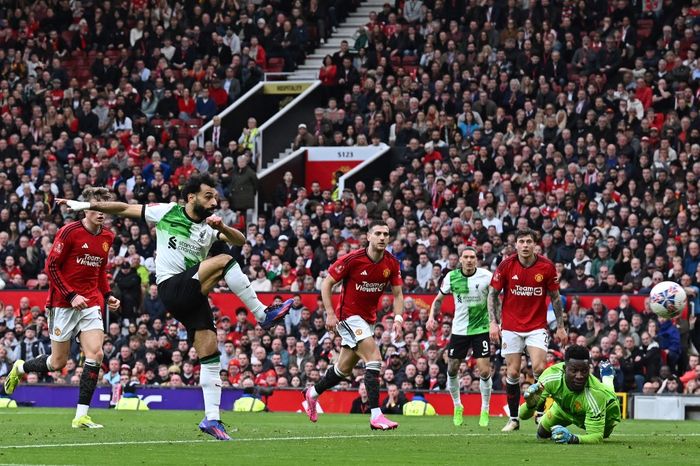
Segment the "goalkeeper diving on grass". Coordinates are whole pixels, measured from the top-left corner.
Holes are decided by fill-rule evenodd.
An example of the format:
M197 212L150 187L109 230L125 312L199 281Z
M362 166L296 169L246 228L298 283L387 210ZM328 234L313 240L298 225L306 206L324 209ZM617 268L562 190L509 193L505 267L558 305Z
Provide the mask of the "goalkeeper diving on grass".
M553 365L544 371L537 382L529 387L524 394L525 402L519 408L520 419L527 419L533 416L540 401L549 397L553 399L553 403L540 422L536 436L541 439L551 438L554 442L564 444L595 444L610 436L614 428L621 420L620 404L613 387L613 370L609 362L601 363L601 374L602 382L590 373L590 358L588 348L578 345L572 345L565 351L565 362ZM572 424L584 430L584 434L575 434L566 427Z

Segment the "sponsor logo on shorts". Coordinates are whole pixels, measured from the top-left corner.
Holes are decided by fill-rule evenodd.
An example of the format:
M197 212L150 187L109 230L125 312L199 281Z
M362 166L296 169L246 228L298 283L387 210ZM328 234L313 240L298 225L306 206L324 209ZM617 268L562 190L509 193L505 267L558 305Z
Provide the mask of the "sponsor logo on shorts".
M507 345L505 341L503 341L502 344L502 348L503 350L507 349Z
M62 332L61 331L59 328L55 328L54 332L55 336L60 336Z
M515 285L514 287L510 289L511 294L515 296L524 296L528 297L533 296L543 296L543 287L535 287Z
M356 329L355 332L355 334L359 336L362 335L363 331L362 329Z
M543 281L544 277L542 274L538 273L539 274L536 274L534 278L536 282L540 283L541 282Z

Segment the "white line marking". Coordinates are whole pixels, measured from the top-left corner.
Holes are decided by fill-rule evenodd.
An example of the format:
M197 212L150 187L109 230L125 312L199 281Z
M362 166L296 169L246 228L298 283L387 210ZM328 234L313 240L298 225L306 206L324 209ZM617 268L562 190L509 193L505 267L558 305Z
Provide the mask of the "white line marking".
M383 435L379 433L375 434L340 435L312 436L273 437L257 438L234 438L235 442L287 441L320 440L377 439L383 440L387 437L394 438L434 438L465 437L485 437L502 436L495 432L493 433L437 433L415 434L395 434ZM100 442L78 443L50 444L12 445L0 446L0 450L7 449L63 448L72 447L101 446L146 445L211 443L218 442L214 440L192 439L194 440L162 440L140 441ZM640 437L647 438L651 435L666 437L700 437L700 433L688 433L684 434L668 433L651 433L645 434L613 434L611 438L633 438Z

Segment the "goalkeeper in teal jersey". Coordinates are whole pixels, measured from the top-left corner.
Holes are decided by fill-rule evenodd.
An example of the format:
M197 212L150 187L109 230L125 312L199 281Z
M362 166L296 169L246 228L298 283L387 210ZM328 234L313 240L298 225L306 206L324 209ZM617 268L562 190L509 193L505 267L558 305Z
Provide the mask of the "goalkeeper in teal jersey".
M538 438L550 438L557 443L578 444L587 444L598 443L610 436L614 428L621 420L620 404L612 386L612 375L606 372L612 368L600 366L603 383L590 373L590 361L588 348L578 345L572 345L566 350L564 363L556 364L546 369L540 376L538 382L529 387L524 396L526 401L519 408L520 419L527 419L533 416L539 402L547 397L551 397L555 401L539 423L537 434ZM565 427L572 424L585 430L585 435L576 435Z

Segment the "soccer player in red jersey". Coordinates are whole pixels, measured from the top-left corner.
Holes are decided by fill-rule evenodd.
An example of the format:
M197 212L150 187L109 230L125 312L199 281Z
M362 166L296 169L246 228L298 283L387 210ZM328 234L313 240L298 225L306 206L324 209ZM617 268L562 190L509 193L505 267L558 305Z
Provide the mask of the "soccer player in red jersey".
M546 297L550 297L557 324L556 336L561 344L566 344L567 336L563 320L564 309L560 297L558 276L553 263L544 256L534 253L536 233L529 229L516 231L516 254L512 255L501 262L493 276L489 289L488 302L490 325L490 339L495 342L502 341L501 354L505 357L507 368L507 380L506 389L510 419L502 431L509 432L519 429L518 413L520 398L520 381L521 357L526 347L532 363L534 377L536 381L545 368L549 337L547 326L547 308ZM504 294L502 308L498 297L502 290Z
M69 357L72 339L79 334L81 347L86 357L80 382L78 405L72 428L101 428L102 425L94 423L88 415L88 409L96 386L103 355L102 349L104 331L101 308L105 302L110 311L117 311L121 302L111 295L106 270L108 254L114 239L114 233L103 228L105 214L87 209L84 218L63 227L57 232L52 249L46 263L46 272L50 280L48 303L49 317L48 321L52 347L51 356L43 355L25 362L21 360L16 361L6 381L5 390L9 395L14 391L23 374L33 372L44 373L63 369ZM107 188L86 188L81 195L87 201L108 201L112 196Z
M364 360L366 370L364 380L368 395L371 412L370 427L374 430L388 430L397 428L399 424L389 420L382 414L379 402L379 376L381 368L381 355L373 337L379 301L388 283L393 294L394 330L397 334L401 332L403 307L402 283L399 261L392 255L385 252L390 237L389 228L385 222L375 222L370 225L368 233L368 247L348 254L337 260L329 269L329 274L324 280L322 286L322 298L326 316L326 328L330 331L337 331L342 338L342 347L336 367L329 368L322 380L304 392L307 413L312 423L317 421L316 401L318 396L351 375L352 370L360 359ZM333 286L340 281L343 285L339 304L334 312L331 298Z

